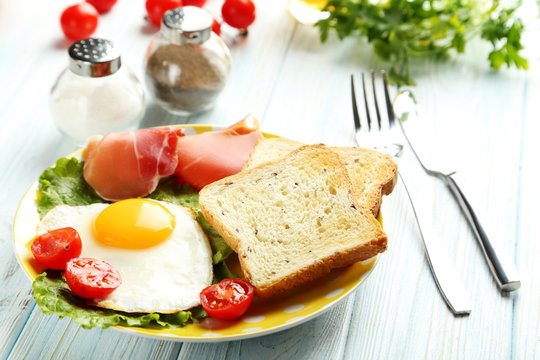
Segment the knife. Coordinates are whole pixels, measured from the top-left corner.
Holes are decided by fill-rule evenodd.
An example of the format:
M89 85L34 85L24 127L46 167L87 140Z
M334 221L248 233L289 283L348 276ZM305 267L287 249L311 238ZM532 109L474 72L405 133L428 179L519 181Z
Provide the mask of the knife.
M436 170L426 167L415 150L411 147L415 157L425 172L444 181L450 190L460 207L479 243L492 274L496 281L498 286L502 291L509 292L517 290L521 285L518 272L510 257L503 251L492 243L467 198L452 176L455 172L448 173ZM417 119L418 122L419 115L418 104L413 94L410 90L403 90L398 93L394 102L394 110L396 115L401 121ZM409 139L405 136L408 142L410 143Z

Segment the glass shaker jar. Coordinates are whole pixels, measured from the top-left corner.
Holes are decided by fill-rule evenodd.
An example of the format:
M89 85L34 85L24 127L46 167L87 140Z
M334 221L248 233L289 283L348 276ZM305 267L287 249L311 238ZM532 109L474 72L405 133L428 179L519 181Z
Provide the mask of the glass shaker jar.
M149 46L145 59L145 85L158 104L174 114L186 116L198 113L209 109L214 106L219 95L225 86L230 71L231 59L229 50L223 41L215 34L211 30L213 18L206 10L191 5L170 10L164 14L160 32L154 37Z
M144 90L140 82L129 68L121 63L121 57L111 41L97 38L91 38L75 42L69 49L69 66L59 76L51 91L49 104L55 124L60 131L79 145L84 145L90 135L103 135L109 132L130 130L138 127L144 112Z

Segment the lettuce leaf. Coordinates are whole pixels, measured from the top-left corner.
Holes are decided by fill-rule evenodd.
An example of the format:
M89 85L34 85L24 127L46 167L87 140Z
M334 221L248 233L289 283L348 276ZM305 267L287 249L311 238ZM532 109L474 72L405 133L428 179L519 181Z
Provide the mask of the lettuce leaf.
M84 179L83 174L83 169L84 163L76 158L64 158L57 159L55 167L48 167L41 175L39 179L39 188L41 192L37 205L40 219L50 210L58 205L64 204L72 206L85 205L105 202L88 184Z
M238 276L230 271L229 267L225 261L219 263L214 265L213 269L214 275L213 284L216 284L220 282L225 279L231 279L238 278Z
M198 322L207 315L200 306L189 311L181 311L171 314L147 313L128 313L112 310L99 308L86 304L85 300L73 294L69 288L66 282L57 271L49 271L49 274L43 273L37 276L33 283L34 296L43 313L48 315L53 314L57 314L60 318L69 317L86 329L96 327L106 328L117 325L139 327L153 327L176 328L185 326L187 323Z

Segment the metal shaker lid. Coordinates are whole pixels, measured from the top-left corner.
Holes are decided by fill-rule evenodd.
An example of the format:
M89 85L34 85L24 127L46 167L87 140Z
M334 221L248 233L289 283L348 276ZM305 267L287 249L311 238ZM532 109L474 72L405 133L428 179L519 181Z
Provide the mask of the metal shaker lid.
M211 30L213 19L211 15L205 10L201 8L193 6L184 6L167 11L163 16L162 21L161 32L171 43L178 44L200 44L208 40L211 34Z
M78 41L71 45L68 52L70 57L69 62L69 67L71 71L78 75L89 77L101 77L111 75L120 69L121 65L121 58L119 53L115 48L113 42L109 40L97 38L89 38Z

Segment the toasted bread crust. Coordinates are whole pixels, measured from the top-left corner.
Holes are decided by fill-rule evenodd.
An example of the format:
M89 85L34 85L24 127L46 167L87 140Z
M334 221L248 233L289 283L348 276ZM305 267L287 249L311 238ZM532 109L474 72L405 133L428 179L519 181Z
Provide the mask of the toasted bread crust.
M359 199L360 205L366 207L376 216L379 212L383 195L387 195L391 193L397 183L398 175L398 170L397 165L390 156L381 153L374 150L355 147L330 147L333 151L337 152L347 167L354 190L357 194ZM245 170L265 162L270 162L284 157L288 154L304 145L303 143L283 138L272 138L268 139L261 139L250 156L244 167ZM368 185L368 180L372 182Z
M269 298L280 294L288 290L311 282L327 274L333 270L351 265L359 261L365 260L385 251L387 248L387 238L383 233L378 239L371 242L346 251L336 253L331 256L321 259L321 263L312 264L305 268L301 269L285 278L279 279L273 283L265 286L255 288L255 294L261 298ZM248 281L251 281L251 273L244 271L244 275ZM242 256L239 254L239 259L242 269L246 268L242 261Z
M354 147L332 147L330 148L338 153L346 165L352 180L353 186L358 195L361 202L376 215L379 213L383 195L387 195L391 193L397 183L398 175L398 167L391 157L374 150ZM369 186L366 184L368 179L374 182Z

